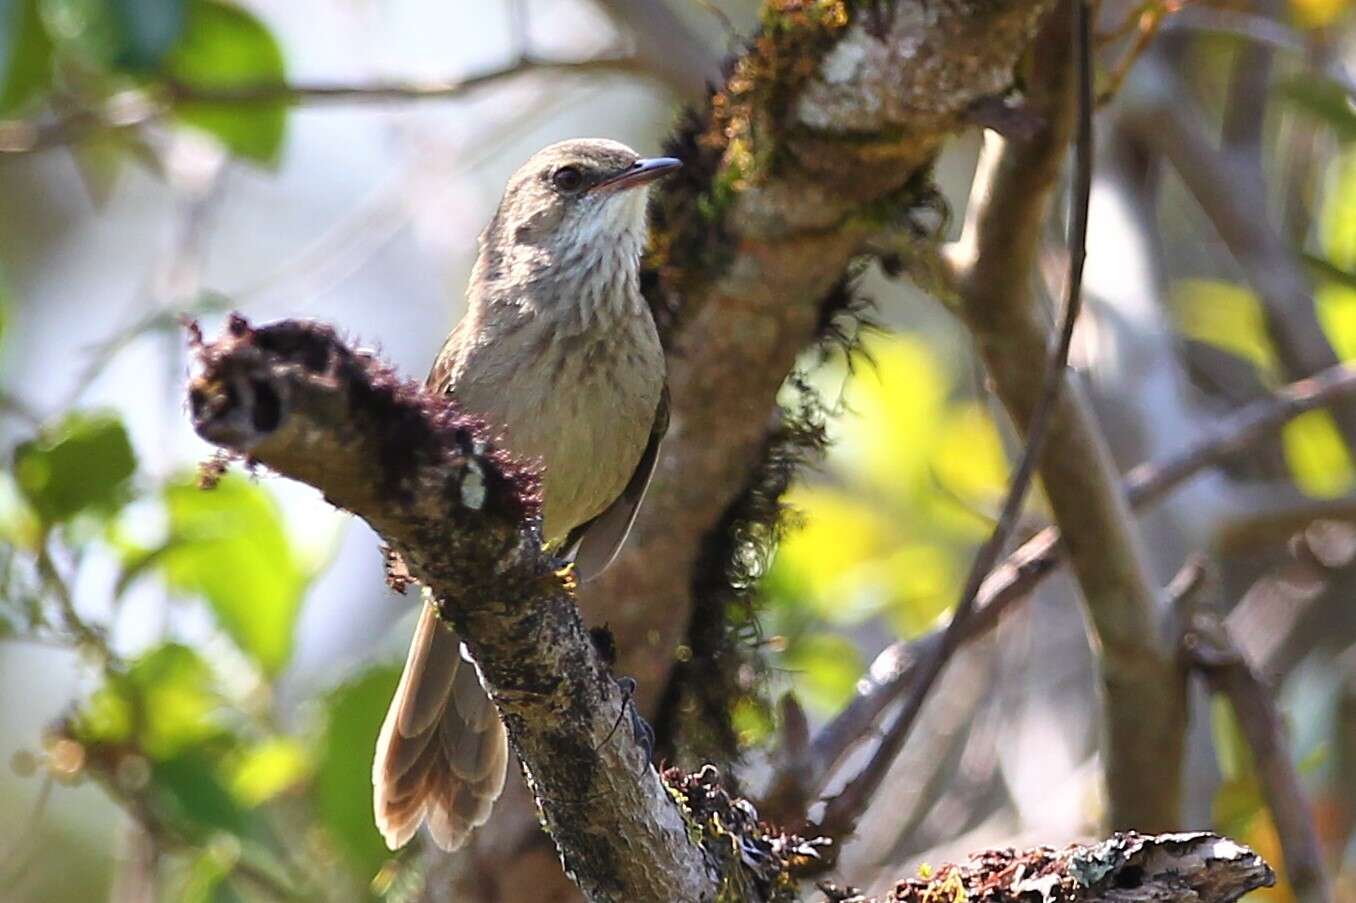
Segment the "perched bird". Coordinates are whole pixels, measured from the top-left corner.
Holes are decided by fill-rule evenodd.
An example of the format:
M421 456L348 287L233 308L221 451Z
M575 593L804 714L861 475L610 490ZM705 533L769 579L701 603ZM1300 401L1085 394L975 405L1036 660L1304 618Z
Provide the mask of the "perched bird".
M664 357L655 325L639 287L639 260L647 235L645 186L682 165L675 158L643 158L618 142L596 139L559 142L536 153L510 178L497 212L479 238L479 252L467 292L468 308L439 353L426 384L482 418L504 447L521 459L541 462L544 535L548 548L573 561L580 580L592 578L612 561L629 531L651 475L668 418ZM503 725L460 641L426 598L402 677L379 736L373 770L375 822L392 850L405 844L424 821L441 849L456 850L487 817L504 784L508 752Z

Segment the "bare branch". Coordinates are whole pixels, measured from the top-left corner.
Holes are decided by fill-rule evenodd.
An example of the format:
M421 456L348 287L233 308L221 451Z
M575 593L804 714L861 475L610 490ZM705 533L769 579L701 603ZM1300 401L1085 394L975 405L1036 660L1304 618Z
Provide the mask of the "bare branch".
M1234 643L1227 626L1211 613L1197 612L1183 638L1183 650L1195 668L1203 674L1213 690L1228 701L1252 753L1253 765L1273 820L1285 860L1285 874L1300 903L1327 903L1333 896L1323 868L1323 850L1317 832L1314 813L1291 756L1284 723L1269 690Z
M684 23L664 0L599 0L617 23L627 28L634 43L635 55L646 61L647 69L660 78L679 96L694 102L701 99L709 84L718 84L721 74L720 56Z
M1231 903L1250 891L1274 884L1275 876L1265 862L1251 850L1223 837L1207 833L1186 833L1151 836L1129 833L1115 835L1101 843L1072 845L1062 850L1039 848L1019 852L1009 849L977 853L965 866L943 865L928 876L901 880L888 897L878 898L876 903L928 903L939 900L983 900L992 903L1017 903L1033 899L1070 903ZM846 903L873 903L863 897L830 892L830 899Z

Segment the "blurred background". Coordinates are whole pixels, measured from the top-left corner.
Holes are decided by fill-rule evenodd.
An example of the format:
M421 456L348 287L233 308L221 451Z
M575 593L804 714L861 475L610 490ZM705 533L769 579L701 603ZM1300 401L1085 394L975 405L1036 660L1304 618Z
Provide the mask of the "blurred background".
M33 901L176 899L410 899L422 894L418 849L392 857L371 825L369 772L373 743L408 642L414 599L386 589L375 536L301 486L234 468L211 493L195 488L211 449L191 434L184 408L187 315L215 335L230 309L256 320L303 316L327 320L419 379L458 317L478 234L511 171L537 147L570 136L607 136L656 153L678 112L759 23L755 1L437 3L432 0L3 0L0 18L0 494L0 900ZM1247 247L1230 240L1229 216L1269 220L1338 355L1356 355L1356 114L1351 107L1352 19L1347 0L1300 0L1230 8L1155 0L1101 9L1099 142L1089 244L1088 306L1074 354L1121 467L1178 450L1225 412L1289 381ZM975 362L966 333L941 304L873 268L859 282L875 324L854 353L807 354L800 375L826 409L831 451L791 489L792 520L758 591L756 644L763 674L733 713L744 755L738 774L756 796L777 731L774 700L791 690L815 725L839 711L881 649L934 628L957 598L973 548L990 529L1017 445ZM1318 411L1169 497L1141 521L1162 584L1194 549L1207 552L1248 654L1278 690L1330 864L1354 900L1356 797L1356 520L1350 435ZM1058 576L958 657L839 867L863 887L991 845L1055 844L1097 834L1102 811L1094 664L1070 581ZM1276 837L1230 715L1201 697L1188 760L1188 827L1217 826L1277 862ZM379 97L300 96L294 105L181 103L167 116L146 84L202 89L283 82L320 88L404 85ZM519 75L452 97L416 95L526 58L581 59L634 51L644 72ZM1208 139L1203 160L1167 152L1143 126L1142 110L1166 89ZM951 142L936 171L958 237L983 136L978 129ZM1058 286L1063 230L1052 222L1045 273ZM1220 178L1235 202L1222 210L1197 179ZM1023 532L1047 522L1037 498ZM1266 899L1290 899L1284 880Z

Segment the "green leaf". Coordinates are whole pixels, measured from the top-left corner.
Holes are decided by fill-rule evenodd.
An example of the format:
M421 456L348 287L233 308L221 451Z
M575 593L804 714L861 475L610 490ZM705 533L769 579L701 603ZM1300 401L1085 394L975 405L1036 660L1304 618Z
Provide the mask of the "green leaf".
M180 593L204 596L224 630L269 676L278 674L292 652L294 626L309 578L288 541L278 507L266 490L240 477L227 476L213 490L203 490L189 480L166 487L165 498L169 519L169 538L157 562L170 586Z
M837 712L852 695L857 681L863 674L865 664L856 645L842 635L824 632L809 634L792 639L783 655L784 665L792 672L796 693L810 707L822 713Z
M116 67L124 71L142 73L155 70L183 33L185 0L111 0L110 13L116 36L116 50L113 62Z
M1313 274L1320 279L1329 281L1350 290L1356 290L1356 273L1343 268L1320 256L1308 253L1302 253L1301 257Z
M1253 819L1260 813L1264 805L1256 776L1250 749L1242 734L1232 708L1222 698L1216 697L1211 702L1211 727L1222 780L1213 802L1212 820L1215 827L1233 836L1245 836Z
M0 0L0 116L8 116L20 112L49 88L52 77L52 43L42 23L39 7L40 0Z
M225 731L218 717L221 705L211 670L192 649L177 644L164 644L137 659L123 677L99 689L82 708L77 718L77 734L83 740L101 743L120 743L136 737L140 747L154 760L168 760L223 735Z
M193 840L202 842L219 830L238 837L257 835L260 826L245 808L238 803L223 782L217 764L209 757L198 751L189 751L173 758L153 763L152 782L158 801L167 811L175 823L184 825L194 835Z
M193 650L179 644L165 644L137 660L127 675L141 695L144 718L141 743L147 754L157 758L166 758L224 733L217 715L222 705L211 670Z
M16 448L14 460L14 474L21 493L44 523L49 525L65 521L84 511L107 514L118 509L128 498L130 480L137 464L125 428L114 415L105 413L77 414L70 415L55 428Z
M369 882L391 856L375 827L370 789L373 757L379 730L399 679L399 668L382 667L373 669L336 690L328 701L328 720L314 782L317 813L358 877L364 882Z
M1283 96L1299 108L1329 125L1334 131L1339 139L1345 142L1356 140L1356 109L1353 109L1352 99L1344 87L1332 80L1309 74L1288 79L1279 84L1279 90Z
M231 873L239 856L239 845L228 842L212 843L195 857L189 866L182 886L177 897L180 903L233 903L244 900L227 879Z
M262 85L278 85L286 81L283 54L267 28L246 10L215 0L188 0L187 27L182 40L167 61L167 75L187 91L229 90ZM237 155L271 166L277 160L285 132L286 106L282 101L231 104L185 101L176 106L176 115L185 123L212 133Z

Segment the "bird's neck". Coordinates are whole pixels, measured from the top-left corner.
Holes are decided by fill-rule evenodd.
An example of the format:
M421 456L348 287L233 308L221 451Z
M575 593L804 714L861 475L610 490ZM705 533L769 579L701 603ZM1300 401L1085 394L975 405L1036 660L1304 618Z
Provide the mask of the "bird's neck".
M607 330L639 315L649 314L639 286L640 255L645 241L643 229L614 236L611 241L580 241L561 247L517 243L505 244L484 241L473 274L467 302L472 306L495 308L529 318L550 319L560 334L571 335Z

